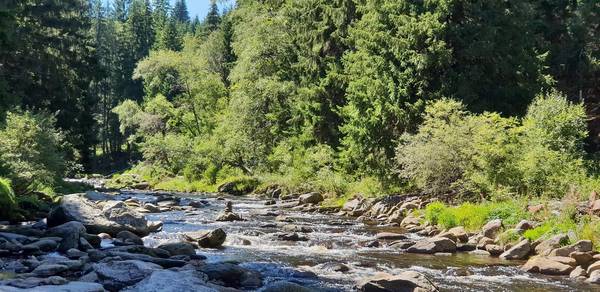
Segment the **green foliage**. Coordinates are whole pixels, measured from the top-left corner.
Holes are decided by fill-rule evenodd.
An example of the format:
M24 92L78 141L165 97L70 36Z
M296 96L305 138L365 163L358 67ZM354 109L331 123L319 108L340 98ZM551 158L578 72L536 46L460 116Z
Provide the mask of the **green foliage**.
M62 150L64 146L63 137L54 127L54 118L47 114L33 114L27 111L21 114L9 112L6 119L6 125L0 131L0 175L10 179L14 190L17 195L25 194L46 186L54 186L61 180L65 170L65 158Z
M0 177L0 218L5 219L11 219L14 215L15 210L17 206L16 201L15 195L13 191L9 180Z

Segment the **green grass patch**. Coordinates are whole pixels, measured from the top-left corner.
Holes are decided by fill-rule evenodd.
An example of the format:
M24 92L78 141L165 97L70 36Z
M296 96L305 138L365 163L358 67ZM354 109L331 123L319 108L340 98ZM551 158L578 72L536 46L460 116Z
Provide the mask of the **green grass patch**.
M429 204L425 210L425 219L430 223L446 229L458 226L463 226L466 230L474 231L479 229L489 221L495 219L502 219L505 225L514 225L523 219L527 219L531 216L524 208L525 205L521 202L516 200L515 201L493 202L486 202L478 204L470 203L464 203L458 206L448 206L441 202L434 202Z
M0 178L0 218L5 219L12 219L15 213L17 206L15 195L11 187L11 183L8 179Z

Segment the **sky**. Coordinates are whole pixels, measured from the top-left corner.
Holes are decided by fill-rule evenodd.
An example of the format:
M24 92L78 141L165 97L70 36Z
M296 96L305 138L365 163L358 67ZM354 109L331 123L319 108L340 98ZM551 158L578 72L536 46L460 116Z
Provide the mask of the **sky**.
M210 5L210 0L186 0L186 1L190 15L192 19L197 15L201 20L205 17L209 9ZM226 3L222 4L219 4L220 12L222 12L223 8L228 6L233 5L234 1L233 0L229 0L227 1L223 1Z

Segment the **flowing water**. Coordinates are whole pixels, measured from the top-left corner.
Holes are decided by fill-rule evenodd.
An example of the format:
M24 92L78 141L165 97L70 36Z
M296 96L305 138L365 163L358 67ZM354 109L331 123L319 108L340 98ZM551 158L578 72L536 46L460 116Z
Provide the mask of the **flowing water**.
M164 222L163 231L144 238L145 243L150 246L156 246L165 242L181 240L183 232L207 230L221 228L227 232L227 239L222 249L200 249L198 253L207 256L207 261L214 262L228 261L241 263L244 267L259 271L264 275L266 281L285 280L295 282L324 291L351 291L359 280L379 272L396 273L407 270L422 272L443 291L600 291L600 287L570 280L566 277L552 277L529 274L519 270L518 265L524 262L504 261L495 258L459 253L447 256L436 256L405 253L385 245L375 248L364 247L364 243L373 240L376 233L384 231L402 232L401 230L363 224L351 218L315 213L305 213L265 206L265 200L248 198L230 197L226 199L233 201L234 211L248 220L241 222L215 222L216 215L223 209L224 202L213 197L182 194L183 197L206 200L210 203L207 207L186 211L178 211L147 215L149 220L160 220ZM314 232L303 234L309 241L290 242L278 240L273 234L282 231L281 227L286 224L310 227ZM346 272L335 272L329 267L336 263L343 264L351 268ZM275 222L275 214L283 214L294 221L294 223ZM123 193L144 200L152 199L152 195L140 193ZM410 237L418 238L417 234L409 234Z

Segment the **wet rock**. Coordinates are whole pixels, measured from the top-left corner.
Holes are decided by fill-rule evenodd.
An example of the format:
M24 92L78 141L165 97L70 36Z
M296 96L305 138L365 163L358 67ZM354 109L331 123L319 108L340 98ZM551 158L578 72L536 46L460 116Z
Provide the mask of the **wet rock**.
M149 233L147 222L144 216L122 202L112 201L105 202L102 209L97 205L80 194L64 195L59 205L52 209L48 216L48 226L56 226L71 221L81 222L87 229L87 231L95 234L102 233L107 233L114 236L121 231L127 230L139 235L144 236Z
M161 211L159 207L155 205L150 203L145 203L143 207L144 209L151 213L160 213L160 211Z
M390 244L391 247L402 249L407 249L415 244L415 242L411 240L397 240L399 241L395 241Z
M402 226L419 225L421 220L422 219L418 218L411 214L410 214L402 220L400 225Z
M457 243L461 242L465 243L469 240L468 235L464 228L459 226L460 227L455 227L448 230L437 235L437 236L441 237L445 237Z
M477 248L480 249L485 249L486 246L492 244L494 244L494 240L490 238L486 237L482 237L477 244Z
M108 290L116 291L135 284L149 276L154 272L163 269L158 265L142 261L132 260L126 260L124 261L115 261L111 262L94 264L92 267L93 271L97 274L100 281Z
M76 259L80 258L84 256L87 256L87 253L74 248L67 250L65 254L66 254L67 257L72 259Z
M62 241L59 243L58 250L63 252L68 250L72 248L78 248L80 241L80 237L86 233L86 228L81 222L72 221L54 227L48 230L46 233L47 236L56 236L62 238Z
M402 240L407 239L406 235L402 234L387 232L382 232L377 234L376 234L375 238L378 240Z
M364 246L367 247L372 248L376 248L380 246L380 242L376 240L372 241L370 241L365 244Z
M438 291L437 287L422 274L411 271L407 271L395 276L387 274L381 274L368 279L357 285L356 289L359 291L368 292L383 292L390 291L388 292L401 291L418 291L422 292L431 291Z
M196 253L195 248L192 244L184 242L178 242L176 243L168 243L158 246L159 249L163 249L169 252L172 256L181 255L188 255L186 256L195 255Z
M163 222L161 221L149 221L148 224L148 231L151 232L158 232L162 231L163 226Z
M587 277L587 273L585 269L580 266L577 266L569 275L570 278L575 279L584 279Z
M599 270L600 270L600 261L599 261L592 263L587 269L587 273L590 274L594 271Z
M121 259L128 260L133 260L142 261L158 265L165 268L173 268L185 266L186 262L182 260L178 260L174 259L154 257L149 255L143 254L138 254L123 252L109 251L107 256L118 257Z
M306 241L309 239L296 233L277 233L276 236L279 240L288 241Z
M122 292L183 292L187 291L210 292L217 292L218 290L209 287L206 282L208 278L206 274L193 270L178 271L162 270L153 272L149 277L126 289Z
M549 255L552 250L558 248L566 243L568 243L569 239L568 235L564 234L558 234L549 239L543 241L536 246L535 249L536 254L541 255Z
M317 204L323 201L324 200L323 196L319 193L315 192L304 194L299 196L298 201L301 204Z
M491 255L488 251L484 250L478 250L480 249L476 250L475 250L468 252L470 255L485 256L491 256Z
M553 259L547 257L541 256L536 256L529 259L521 268L523 270L527 272L535 273L539 273L549 275L569 275L574 268L570 265L562 263L555 258Z
M198 270L206 274L211 281L216 284L228 287L251 289L259 288L262 284L262 277L258 272L252 271L233 264L225 263L218 263L214 264L207 264L199 267Z
M54 251L58 246L58 244L55 240L43 239L45 240L40 240L23 246L22 248L24 251L31 250L36 250L46 252Z
M262 292L314 292L319 291L313 289L307 288L295 283L286 281L279 281L268 284L259 291Z
M527 258L531 250L531 246L529 240L525 239L503 253L500 256L501 259L510 260L519 260Z
M221 246L225 242L226 238L226 233L221 229L220 228L207 232L195 232L185 233L184 236L189 241L197 242L200 247L207 248L217 248Z
M456 244L452 240L445 238L429 238L418 241L414 245L407 249L407 252L412 253L420 253L431 254L439 252L456 252Z
M121 231L116 235L116 239L118 239L125 244L140 245L144 245L143 241L140 237L133 233L129 231Z
M284 231L289 232L305 233L309 233L313 231L311 228L304 226L289 224L287 224L282 227L283 232Z
M269 206L277 204L276 203L276 201L274 200L267 200L264 204L265 206Z
M476 249L476 245L475 244L467 243L461 243L457 244L457 251L460 252L467 252L472 251Z
M349 271L350 269L348 266L340 263L326 263L315 266L315 268L321 270L331 272L339 272L344 273Z
M224 213L220 213L215 220L216 221L224 222L241 221L246 221L241 216L235 213L231 212L222 212Z
M496 219L490 221L483 226L482 230L482 234L483 236L488 238L495 239L499 232L501 231L502 227L502 222L500 219Z
M11 280L6 283L7 286L10 286L23 289L30 289L38 286L49 285L62 285L68 282L65 278L58 276L49 276L51 277L42 278L32 277L21 279L17 279ZM1 288L0 291L4 291Z
M290 223L294 221L290 218L284 215L280 215L278 216L273 220L280 222L286 222Z
M47 277L56 275L66 271L70 269L67 266L58 264L43 264L33 269L32 274L38 277Z
M102 233L98 234L98 237L104 240L104 239L108 239L108 240L112 239L112 236L106 233Z
M34 288L28 289L23 289L15 288L7 286L0 286L0 291L11 292L47 292L51 291L70 292L107 292L102 285L96 283L78 282L72 282L62 285L49 285L39 286Z

